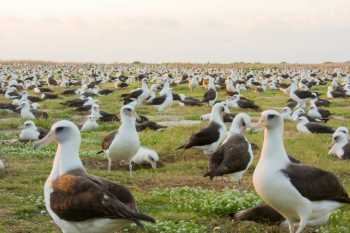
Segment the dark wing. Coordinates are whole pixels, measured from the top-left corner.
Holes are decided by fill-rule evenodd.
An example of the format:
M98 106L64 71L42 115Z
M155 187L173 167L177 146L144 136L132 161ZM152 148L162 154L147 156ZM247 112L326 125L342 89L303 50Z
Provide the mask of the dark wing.
M204 95L202 101L203 102L208 102L215 99L217 94L216 95L216 91L214 89L210 88Z
M121 186L113 185L109 182L95 177L91 177L84 175L65 174L53 182L53 191L50 196L50 205L52 210L62 219L69 221L84 221L89 219L100 218L125 219L133 221L139 225L141 220L154 222L154 219L146 215L137 212L136 206L132 195L128 190ZM126 200L128 202L123 202L122 197ZM117 191L122 193L116 194Z
M210 176L211 179L215 176L220 176L237 172L245 170L250 160L250 155L248 151L249 145L245 138L241 135L233 135L222 145L218 149L210 158L209 165L209 171L204 176Z
M138 132L142 131L148 128L152 130L158 130L163 128L167 128L166 126L160 125L155 122L151 121L146 121L138 124L136 124L136 128Z
M155 98L150 102L147 104L154 105L160 105L165 101L166 97L166 95L163 95Z
M329 118L327 117L331 116L331 112L329 110L323 109L318 109L319 113L321 114L323 118Z
M192 97L187 97L183 100L179 100L186 105L193 106L198 106L202 105L202 102L199 100Z
M300 162L300 161L296 159L292 156L291 155L287 155L290 161L290 162L299 164Z
M41 139L46 136L49 131L46 129L39 127L37 127L39 134L39 139Z
M218 140L220 135L219 131L220 125L214 122L211 122L208 127L204 128L198 132L192 135L188 143L178 148L183 148L187 149L192 147L195 146L200 146L209 145L213 143Z
M350 159L350 143L348 142L343 148L344 153L342 157L342 159Z
M39 98L41 97L33 96L29 96L27 97L29 101L30 100L32 102L39 102L43 100L44 99Z
M253 221L259 223L277 224L283 221L284 221L284 217L281 215L271 207L266 204L259 204L261 205L244 210L238 212L233 215L234 220L239 221Z
M35 116L35 117L40 118L47 119L48 117L48 113L46 112L34 110L32 110L32 111Z
M346 203L350 203L349 197L344 188L338 179L335 175L331 173L314 167L292 163L285 169L281 170L284 175L289 178L290 181L293 185L303 196L312 201L330 200L335 201Z
M335 130L332 128L328 126L319 124L318 123L308 122L310 123L306 123L305 125L310 132L313 133L327 134L331 134L334 133Z
M313 92L301 90L296 90L294 93L300 98L304 99L307 98L312 98L314 97L312 93Z
M102 111L100 111L101 117L102 118L98 119L104 122L115 121L119 121L119 119L117 115Z
M223 120L224 122L228 122L231 123L235 117L237 115L233 113L225 113L224 111Z
M138 98L143 92L143 90L142 89L138 89L134 91L133 91L130 93L122 95L122 97L129 98Z
M111 133L104 137L101 147L102 147L102 150L107 150L111 144L114 138L118 131L117 130L112 132Z
M242 108L250 108L256 110L260 109L259 108L259 106L258 106L253 102L240 99L238 102L239 107Z

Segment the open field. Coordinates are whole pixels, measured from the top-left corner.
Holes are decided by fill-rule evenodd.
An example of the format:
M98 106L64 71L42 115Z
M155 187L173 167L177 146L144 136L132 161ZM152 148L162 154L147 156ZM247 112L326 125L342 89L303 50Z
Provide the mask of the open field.
M203 122L197 125L170 127L160 132L146 130L140 133L142 144L155 150L159 153L162 165L159 169L137 169L131 178L126 169L117 167L109 174L106 169L107 165L106 159L101 155L95 155L100 149L101 141L104 135L118 127L119 123L101 123L98 131L82 133L82 143L80 155L89 173L104 177L127 186L135 196L140 209L158 220L156 225L147 224L144 231L131 226L125 232L203 233L208 232L235 233L262 232L279 233L288 230L275 226L270 226L247 222L238 223L232 221L228 214L255 205L260 201L254 191L252 183L252 174L260 152L254 150L254 163L243 178L242 187L225 178L217 178L212 181L202 176L206 171L208 161L207 157L197 150L184 151L175 149L189 138L192 133L208 123ZM52 145L40 150L34 150L31 144L24 144L17 141L19 131L18 127L24 122L18 115L0 111L0 158L6 162L7 172L0 180L0 233L56 233L60 232L46 212L43 200L43 185L50 171L56 146ZM288 153L305 163L334 172L340 177L348 192L350 192L350 177L349 162L337 160L327 154L332 138L328 135L304 135L297 132L294 122L287 122L285 126L285 143ZM145 115L158 122L166 121L199 120L200 115L210 112L210 107L183 107L176 103L163 113L157 113L152 106L139 106L137 112ZM49 111L49 120L35 120L38 126L49 128L51 124L59 119L68 119L81 124L84 115L78 115L71 109L62 107L61 102L70 99L65 97L57 100L47 100L41 103L41 110ZM279 91L268 91L261 93L247 91L240 94L254 100L263 110L274 108L278 110L285 106L288 97ZM346 207L331 216L329 225L315 228L307 228L306 232L339 233L350 232L350 208ZM350 127L350 100L336 98L328 109L337 117L330 120L328 125ZM137 87L135 84L127 89L117 91L109 96L98 97L102 110L117 113L121 105L120 95ZM190 93L186 84L173 87L175 92L201 98L204 91L202 87ZM247 132L247 138L261 147L263 136L262 132ZM325 95L326 86L313 88ZM259 112L248 112L256 122ZM221 90L219 99L224 99L227 95ZM113 88L111 84L105 84L100 87ZM54 88L55 92L62 92L61 88ZM1 95L0 102L7 102ZM232 112L238 112L238 109L231 109Z

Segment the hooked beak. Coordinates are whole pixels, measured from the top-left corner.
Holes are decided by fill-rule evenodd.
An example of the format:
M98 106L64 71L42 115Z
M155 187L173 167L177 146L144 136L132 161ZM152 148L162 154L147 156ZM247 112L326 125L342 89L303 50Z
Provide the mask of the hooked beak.
M38 141L33 144L34 145L34 149L40 149L42 147L51 143L55 140L54 133L50 131L45 137Z
M154 161L152 161L151 164L152 169L156 169L157 167L157 163Z
M132 115L133 114L135 116L136 120L140 121L143 119L135 112L137 111L133 111Z

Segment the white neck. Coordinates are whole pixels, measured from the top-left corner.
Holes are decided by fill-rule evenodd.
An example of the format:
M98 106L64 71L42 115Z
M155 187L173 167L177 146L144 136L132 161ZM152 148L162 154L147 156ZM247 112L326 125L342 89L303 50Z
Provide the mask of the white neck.
M214 121L219 124L224 125L221 114L217 111L213 110L215 111L212 111L210 119L212 121Z
M70 171L76 169L81 169L85 170L85 169L79 157L80 141L74 140L70 140L70 141L59 144L58 145L54 161L52 171L51 169L50 180L54 180L60 176L65 174Z
M237 122L233 121L233 122L230 128L229 133L231 135L238 134L242 134L244 130L243 129L245 128L240 127L240 125L239 121Z
M283 139L283 125L282 127L278 127L274 129L265 129L264 134L264 140L261 154L260 161L258 162L265 160L274 161L274 163L279 164L282 166L289 161L289 159L285 150Z

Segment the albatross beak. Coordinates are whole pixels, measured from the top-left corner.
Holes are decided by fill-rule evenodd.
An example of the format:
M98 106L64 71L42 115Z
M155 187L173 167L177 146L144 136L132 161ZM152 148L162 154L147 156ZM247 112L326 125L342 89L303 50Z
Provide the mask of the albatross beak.
M135 112L137 111L133 111L134 117L135 115L136 120L141 121L141 117Z
M34 149L38 149L53 142L55 140L54 133L50 131L45 137L38 141L33 144L34 145Z

